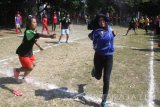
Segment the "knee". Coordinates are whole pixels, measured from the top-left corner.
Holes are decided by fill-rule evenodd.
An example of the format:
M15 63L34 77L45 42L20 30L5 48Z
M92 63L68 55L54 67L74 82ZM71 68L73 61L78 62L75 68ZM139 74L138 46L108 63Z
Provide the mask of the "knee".
M95 77L98 81L99 80L102 78L97 77L99 78Z
M101 78L101 76L97 75L95 75L95 78L98 80L102 79Z
M33 66L31 67L26 68L29 70L27 71L32 71L33 70Z

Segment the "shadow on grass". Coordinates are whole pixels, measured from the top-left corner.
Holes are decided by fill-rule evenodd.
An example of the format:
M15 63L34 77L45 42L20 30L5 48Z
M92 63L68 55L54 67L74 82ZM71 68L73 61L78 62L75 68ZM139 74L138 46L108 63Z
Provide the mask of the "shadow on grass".
M0 85L1 88L10 92L14 91L12 89L7 87L4 85Z
M43 89L39 89L35 91L35 95L38 96L42 96L46 99L45 100L57 99L56 98L66 99L69 98L67 99L72 99L81 103L85 105L87 105L95 107L99 107L100 106L96 103L92 101L87 100L85 96L84 87L86 84L79 84L78 87L78 93L76 92L72 92L67 89L69 88L63 87L59 88L50 90Z
M147 52L152 52L152 51L156 52L160 52L160 48L154 48L153 50L149 48L145 49L133 49L131 50L135 50Z
M154 100L154 103L159 106L160 106L160 100Z
M1 78L0 79L0 85L11 84L19 84L14 78L8 77L3 77Z
M155 61L160 61L160 59L155 59Z
M59 42L55 41L45 41L45 43L50 43L57 44Z
M8 87L4 85L8 84L20 84L18 83L17 82L14 78L8 77L3 77L1 78L0 79L0 88L1 88L10 92L11 92L13 91L14 90Z

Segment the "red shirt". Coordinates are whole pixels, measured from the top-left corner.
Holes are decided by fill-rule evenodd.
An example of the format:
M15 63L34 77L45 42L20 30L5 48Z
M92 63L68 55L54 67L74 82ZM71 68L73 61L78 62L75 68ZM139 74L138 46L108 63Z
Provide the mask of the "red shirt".
M56 24L58 20L57 21L57 16L55 14L52 18L53 23L55 23Z
M48 24L48 20L45 16L42 20L42 23L46 25Z
M20 16L18 16L20 22L22 22L22 17Z

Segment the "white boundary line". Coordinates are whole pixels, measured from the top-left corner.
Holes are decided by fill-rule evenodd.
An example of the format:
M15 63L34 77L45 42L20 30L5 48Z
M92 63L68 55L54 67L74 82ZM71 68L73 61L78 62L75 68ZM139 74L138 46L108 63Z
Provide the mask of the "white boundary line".
M60 44L48 45L49 46L43 47L43 49L48 49L48 48L51 48L55 46L58 46L58 45L65 45L66 43L60 43ZM17 58L17 56L11 57L10 58L0 59L0 63L7 61L7 60L11 60ZM80 40L85 38L77 38L77 39L73 39L72 41L69 42L69 45L70 43L75 43L75 41ZM38 52L40 52L39 48L38 50L35 50L33 51L34 54L38 53ZM86 38L86 37L85 37Z
M150 59L149 68L149 83L148 98L148 106L150 107L154 107L154 103L153 101L155 97L155 88L154 73L154 49L153 51L154 47L154 43L151 39L150 43L151 45L150 49L151 47L151 53L150 57L149 61ZM37 81L34 81L32 84L32 85L43 88L47 87L49 89L57 89L58 87L52 84L48 84L48 85L41 83ZM90 99L95 102L99 101L100 100L89 96L84 96L84 98L89 100ZM0 60L0 63L9 60L16 58L17 57L11 57L11 58ZM56 44L54 45L50 46L52 45L50 45L46 47L44 47L44 49L51 48L51 47L60 45L62 44ZM9 38L13 38L14 36L12 37L6 37L0 38L0 40ZM83 38L76 38L78 39L74 39L73 41L79 40L81 39L85 39ZM41 50L35 50L34 53L37 53ZM119 105L121 107L125 107L124 105L116 104ZM130 48L137 49L139 48L134 47L130 47ZM128 47L126 46L116 46L119 47ZM72 91L68 91L62 90L65 92L70 92ZM0 72L0 73L5 74L1 72ZM152 38L153 40L153 37Z
M150 42L151 46L150 49L151 47L151 53L150 57L149 61L150 59L149 68L149 82L148 97L148 106L150 107L154 107L154 102L153 101L155 97L155 88L154 73L154 49L153 51L154 47L153 37L152 37Z
M75 96L80 94L78 93L77 93L74 91L59 89L61 88L53 84L47 84L39 81L33 80L34 81L30 82L31 85L42 88L48 90L55 89L57 90L64 95L66 95L70 98L74 99ZM98 98L91 96L82 96L84 100L91 102L91 101L93 102L100 103L101 99L99 98ZM12 70L11 68L5 69L4 70L8 71L4 73L3 71L2 73L3 69L4 68L0 68L0 73L5 75L10 76L14 74L11 74ZM108 101L109 105L123 107L128 107L124 105L123 104L115 103L114 103L110 101ZM0 63L5 62L8 60L16 58L17 57L11 57L11 58L0 60ZM52 45L50 45L46 47L43 48L46 49L50 48L54 46L63 45L63 43L61 44L57 44L50 46ZM73 41L79 40L81 39L85 39L83 38L76 38L78 39L73 39ZM35 50L34 53L36 53L40 52L40 50ZM71 41L70 43L72 43Z
M55 93L51 93L51 94L55 94L56 95L61 96L67 99L72 99L80 102L84 102L85 104L85 101L89 102L93 102L97 104L100 104L101 100L101 99L96 97L85 95L81 95L81 93L79 93L76 91L72 90L68 90L62 89L54 84L51 84L38 81L34 79L33 80L32 82L28 82L26 83L30 84L35 87L42 88L39 90L45 90L47 91L45 92L54 90L56 91ZM4 75L10 76L14 76L13 75L12 71L13 72L11 68L6 69L0 68L0 73ZM111 102L112 101L108 101L107 103L112 106L115 107L113 106L120 107L129 107L124 105L123 104ZM53 95L48 94L44 94L47 95L49 97L51 96L52 98ZM2 72L5 70L7 72ZM76 99L78 98L83 98L81 99Z
M46 90L57 90L57 93L55 94L61 94L59 95L66 96L67 98L71 98L74 99L76 96L80 94L81 93L77 93L76 91L71 90L59 89L61 88L53 84L45 83L38 81L33 80L35 81L29 83L34 86L39 87ZM82 95L79 96L84 98L82 99L85 100L89 102L94 102L99 104L101 101L101 99L96 97L86 95L82 96L84 95L80 96ZM120 107L127 107L125 105L117 103L114 103L110 101L108 101L109 105L112 105Z
M154 49L153 51L154 47L154 42L152 41L150 42L151 46L151 55L149 61L150 59L149 68L149 83L148 98L148 106L150 107L154 107L154 103L153 102L155 95L155 88L154 73L154 66L153 68L154 62ZM63 43L60 44L50 45L46 47L43 48L46 49L50 48L54 46L63 45ZM8 61L6 60L10 60L15 58L17 57L11 57L11 58L0 60L0 64L2 62ZM85 39L83 38L76 38L78 39L73 39L73 41L80 40L81 39ZM128 46L114 46L118 48L123 47L121 48L125 47L124 48ZM138 49L140 48L133 47L129 47L128 48L134 49ZM35 50L34 53L36 53L40 52L40 50Z
M12 36L4 37L0 38L0 40L13 38L16 37L20 37L24 35L16 35Z
M7 37L0 38L0 40L5 39L16 37L16 34L15 36Z
M45 47L43 47L44 50L50 48L55 47L53 46L64 45L67 43L61 43L59 44L49 45ZM17 58L17 56L12 57L3 59L0 59L0 63L4 62L8 60L11 60ZM115 48L125 48L138 49L142 49L140 48L132 47L124 46L120 46L116 45ZM76 43L78 42L74 42L81 39L85 39L84 38L80 38L78 39L73 39L73 41L68 42L71 43ZM40 52L39 48L38 50L34 50L33 53L35 53L35 54L39 52Z

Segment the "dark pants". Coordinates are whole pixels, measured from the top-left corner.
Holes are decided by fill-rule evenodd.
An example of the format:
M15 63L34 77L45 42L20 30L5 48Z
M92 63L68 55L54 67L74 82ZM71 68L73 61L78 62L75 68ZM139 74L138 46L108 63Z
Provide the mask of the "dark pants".
M147 34L148 32L148 27L150 26L146 25L144 28L146 32Z
M95 72L94 74L96 75L94 75L97 80L101 79L102 73L103 71L103 94L104 94L108 95L109 87L110 76L111 74L113 63L113 56L111 55L99 55L95 54L94 57L94 62Z
M52 31L55 31L56 27L56 23L52 23Z

